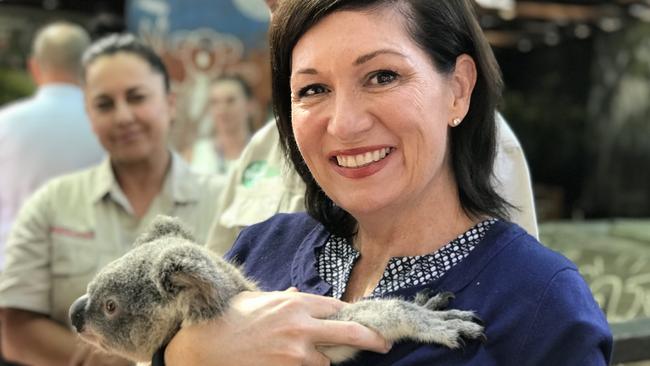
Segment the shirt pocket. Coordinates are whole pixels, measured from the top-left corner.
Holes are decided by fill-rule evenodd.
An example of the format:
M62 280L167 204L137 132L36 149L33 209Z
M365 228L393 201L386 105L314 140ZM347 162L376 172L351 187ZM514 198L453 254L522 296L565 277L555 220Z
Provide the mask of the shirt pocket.
M265 220L276 214L279 210L280 203L283 197L287 193L280 177L272 177L259 182L253 187L246 187L240 184L236 188L234 198L230 206L227 207L219 219L221 225L227 228L247 227Z
M50 233L52 240L52 287L51 292L52 318L60 323L68 324L68 309L74 300L85 293L87 285L96 273L100 257L100 254L95 246L94 233L90 231L79 231L60 228L53 228Z

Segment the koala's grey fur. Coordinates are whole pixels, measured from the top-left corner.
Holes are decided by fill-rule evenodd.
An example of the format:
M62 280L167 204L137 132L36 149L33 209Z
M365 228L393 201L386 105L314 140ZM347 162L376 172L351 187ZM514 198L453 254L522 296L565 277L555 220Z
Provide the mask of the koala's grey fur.
M150 360L155 351L168 342L181 327L220 316L228 306L231 298L242 291L257 289L256 285L244 277L237 268L196 243L192 237L176 219L160 216L154 222L151 229L137 240L133 249L101 270L88 286L87 294L76 301L70 308L71 321L83 339L99 346L109 352L118 354L136 361ZM397 299L381 299L363 300L346 306L330 319L356 321L377 331L390 342L408 338L419 342L440 344L452 348L460 347L463 338L475 339L484 337L480 326L472 312L456 310L437 311L446 306L452 295L444 292L431 298L420 293L413 303ZM334 364L354 357L358 350L347 346L318 347ZM117 306L111 314L106 311L109 302Z

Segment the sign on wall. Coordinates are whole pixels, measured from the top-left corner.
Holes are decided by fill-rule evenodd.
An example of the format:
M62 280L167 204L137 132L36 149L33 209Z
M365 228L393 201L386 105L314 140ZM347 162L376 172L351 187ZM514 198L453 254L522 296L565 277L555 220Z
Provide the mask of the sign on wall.
M173 81L173 90L177 95L178 107L176 124L172 137L177 148L184 149L199 135L205 132L203 121L207 98L207 90L210 80L224 73L241 75L252 85L259 108L255 122L258 127L265 117L270 97L270 74L267 35L269 16L264 0L129 0L126 9L127 25L129 30L139 35L161 55L169 68Z

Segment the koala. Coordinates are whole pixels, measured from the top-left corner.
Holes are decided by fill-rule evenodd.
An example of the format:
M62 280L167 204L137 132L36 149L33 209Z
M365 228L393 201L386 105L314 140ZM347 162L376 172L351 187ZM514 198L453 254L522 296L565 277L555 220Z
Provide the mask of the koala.
M150 361L154 353L171 339L180 328L220 316L228 308L230 300L240 292L257 290L256 284L247 278L233 265L196 243L192 236L177 219L158 215L147 232L138 238L131 250L102 269L89 284L86 293L72 304L69 313L71 323L81 338L111 353L117 354L137 362ZM442 310L454 296L450 293L442 293L432 297L421 292L413 302L398 299L368 299L347 305L329 319L358 322L378 332L391 343L407 338L419 342L439 344L451 348L459 348L465 339L484 339L483 328L472 311ZM319 346L319 350L335 364L351 359L359 350L346 346Z

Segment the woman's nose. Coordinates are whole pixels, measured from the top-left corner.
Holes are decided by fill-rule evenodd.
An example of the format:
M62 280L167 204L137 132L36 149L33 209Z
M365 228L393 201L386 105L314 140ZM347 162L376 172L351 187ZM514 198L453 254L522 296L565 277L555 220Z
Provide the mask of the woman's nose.
M134 117L133 112L131 108L128 103L124 101L125 102L117 102L115 109L115 119L118 124L127 124L132 122Z
M359 138L373 126L373 116L369 111L363 100L352 93L335 95L335 101L333 111L327 127L328 133L342 141L352 141Z

